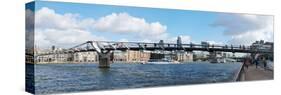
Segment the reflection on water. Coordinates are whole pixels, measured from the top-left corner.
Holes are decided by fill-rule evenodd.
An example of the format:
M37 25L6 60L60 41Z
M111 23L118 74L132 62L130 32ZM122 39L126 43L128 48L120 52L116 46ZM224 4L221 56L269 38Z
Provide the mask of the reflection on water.
M160 65L138 64L121 64L112 64L110 69L102 69L98 68L97 64L39 64L35 65L35 87L36 93L54 93L69 92L78 91L101 90L112 89L133 88L146 87L159 86L172 85L195 84L201 83L224 82L233 81L235 73L238 72L239 68L242 64L218 64L200 63L178 64L164 64Z

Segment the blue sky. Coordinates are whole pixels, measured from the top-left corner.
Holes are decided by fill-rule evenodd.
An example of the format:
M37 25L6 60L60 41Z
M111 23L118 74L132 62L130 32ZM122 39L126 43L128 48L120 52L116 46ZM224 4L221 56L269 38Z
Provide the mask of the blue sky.
M237 28L238 25L229 24L224 22L236 17L237 21L233 24L237 24L247 21L247 25L257 27L254 25L259 25L260 21L258 20L253 22L252 20L245 19L245 17L238 15L226 13L208 12L199 11L181 10L165 9L151 8L135 7L115 6L105 5L89 4L69 3L51 2L41 1L37 1L35 10L38 11L45 7L56 12L54 13L58 15L71 14L78 14L79 16L73 18L80 20L86 19L90 18L96 21L106 16L111 15L114 13L118 14L121 13L125 13L134 18L144 19L146 23L150 24L156 22L160 23L161 26L166 26L165 34L169 36L162 40L172 39L180 35L191 37L188 39L192 42L211 41L215 43L220 43L229 44L233 40L237 41L235 42L246 42L244 41L238 41L240 36L245 36L245 38L248 38L249 33L264 33L262 32L256 32L261 28L253 29L247 29L243 28L238 31L231 31L235 33L231 35L226 35L227 29L232 30L232 28ZM131 36L131 33L104 32L99 30L93 29L86 29L85 31L89 32L93 35L100 37L103 37L110 40L115 40L117 41L124 38L130 41L135 40L136 36ZM268 40L264 37L259 37L256 39L251 39L246 43L256 40ZM273 34L273 29L268 32ZM221 19L225 17L230 19ZM233 38L238 37L237 40ZM264 35L262 34L256 34L259 35ZM156 35L150 35L153 36L158 36ZM239 22L240 18L242 20ZM41 28L37 30L42 30ZM255 32L248 32L253 31Z
M41 3L36 5L36 10L40 9L43 7L47 7L53 9L60 14L69 13L77 13L84 17L98 18L112 13L114 12L117 13L126 12L133 16L138 17L144 18L149 22L158 21L162 24L166 25L168 27L167 30L171 35L176 36L180 35L187 34L191 36L193 40L197 41L212 40L219 41L223 41L228 38L222 36L222 30L223 29L219 28L210 27L210 24L215 20L217 16L216 13L206 12L200 12L192 11L180 10L162 9L152 8L132 7L110 6L106 5L86 4L68 3L46 2L39 2ZM215 36L210 36L210 35L214 35ZM113 37L115 36L110 36ZM222 37L217 37L220 36Z

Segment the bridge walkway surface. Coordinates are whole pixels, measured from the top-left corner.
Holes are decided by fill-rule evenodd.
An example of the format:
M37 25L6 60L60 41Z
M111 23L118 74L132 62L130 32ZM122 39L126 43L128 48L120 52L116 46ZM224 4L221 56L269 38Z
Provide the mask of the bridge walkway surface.
M268 69L265 70L263 67L259 66L258 67L257 69L255 65L252 65L247 68L245 67L244 66L244 70L240 79L240 81L245 81L260 80L273 80L274 76L273 71L274 70Z

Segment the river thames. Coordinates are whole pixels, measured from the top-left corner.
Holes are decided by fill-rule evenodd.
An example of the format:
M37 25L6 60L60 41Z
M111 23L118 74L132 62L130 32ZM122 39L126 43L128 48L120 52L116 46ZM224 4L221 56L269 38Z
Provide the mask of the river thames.
M187 64L127 64L117 63L111 64L111 68L106 69L102 69L98 68L98 64L35 64L35 93L40 94L60 93L82 91L108 90L115 89L135 88L146 87L164 86L175 85L200 84L204 83L225 82L230 82L235 81L235 76L240 69L242 63L218 64L213 64L201 62L197 63L192 62Z

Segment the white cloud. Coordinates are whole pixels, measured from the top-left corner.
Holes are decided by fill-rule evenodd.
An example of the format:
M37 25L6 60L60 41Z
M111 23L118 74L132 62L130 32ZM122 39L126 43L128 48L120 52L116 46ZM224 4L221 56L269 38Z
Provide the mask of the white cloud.
M126 13L112 13L112 14L102 17L95 22L94 27L96 31L106 32L121 33L132 33L137 34L136 36L144 38L146 37L155 36L164 36L166 31L167 27L163 25L158 22L154 22L150 23L148 22L143 18L134 17Z
M67 13L65 14L59 14L55 12L55 10L47 8L48 7L44 7L35 12L35 22L36 28L45 29L57 29L61 30L70 29L79 29L83 28L81 21L78 14Z
M223 42L211 41L205 41L212 45L225 45Z
M68 47L68 48L78 44L83 43L87 41L95 39L96 40L106 40L106 38L93 35L89 32L87 31L71 29L72 30L63 30L63 31L55 29L42 29L44 30L37 29L35 35L36 35L35 38L36 44L39 44L41 48L42 47L51 47L51 45L55 45L59 47Z
M260 15L240 14L222 14L224 15L220 15L216 21L211 25L217 27L221 27L225 29L224 32L225 35L230 37L231 38L228 42L231 44L244 44L248 45L257 40L273 41L273 17L271 16Z
M54 10L44 7L39 10L35 12L35 44L38 45L43 48L47 48L53 46L51 45L55 45L61 47L69 47L85 42L89 40L107 40L103 37L99 37L94 35L90 32L89 32L87 28L92 24L94 20L89 18L87 19L80 19L78 14L74 14L68 13L62 15L57 13Z
M57 13L55 10L45 7L43 7L35 12L35 43L42 48L48 48L54 45L61 47L71 47L78 44L85 42L88 40L112 40L106 35L100 36L96 36L95 33L105 33L107 32L114 33L117 35L127 35L123 37L133 37L129 39L125 38L121 38L117 41L134 41L155 42L159 42L159 40L165 40L165 42L171 42L176 43L177 37L170 36L167 32L167 27L159 22L149 22L142 18L132 16L127 13L113 13L96 19L92 18L83 18L78 14L69 13L61 14ZM191 38L185 34L182 38L183 42L190 42ZM29 12L28 10L25 11Z
M235 44L237 45L242 44L246 45L250 45L253 42L259 40L263 40L273 42L273 31L268 31L271 29L260 29L262 30L258 30L251 32L247 32L243 34L234 36L233 35L230 41L229 39L229 43ZM251 43L249 43L250 41Z

